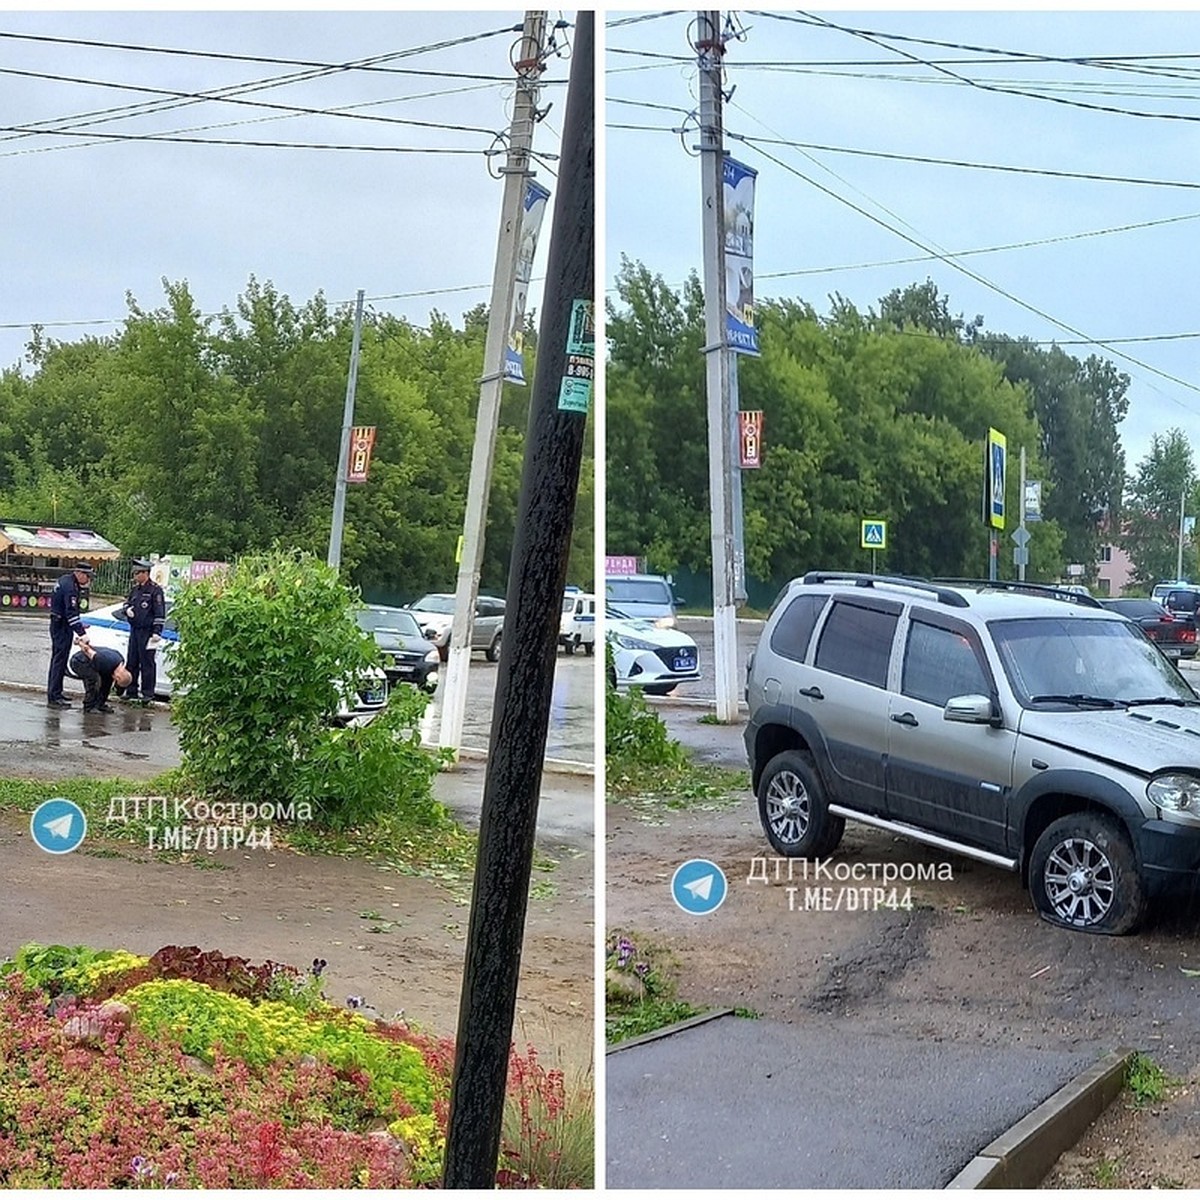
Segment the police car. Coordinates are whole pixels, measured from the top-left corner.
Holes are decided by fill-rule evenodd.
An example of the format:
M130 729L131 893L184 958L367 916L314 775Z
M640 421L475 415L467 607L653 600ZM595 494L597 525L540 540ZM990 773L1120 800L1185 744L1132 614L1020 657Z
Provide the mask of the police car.
M127 661L130 625L123 615L124 604L119 603L87 611L83 616L90 644L97 649L107 648L116 650ZM381 670L367 671L362 688L357 689L356 702L353 706L344 701L334 719L337 724L365 724L386 706L388 689L386 677ZM168 604L166 619L157 655L156 699L169 699L172 694L171 663L179 638ZM68 674L77 677L68 664Z
M630 616L623 610L608 604L605 611L605 638L612 651L614 675L610 680L616 688L639 686L647 695L669 695L680 682L696 682L700 680L697 645L691 638L676 629L660 627L655 620Z

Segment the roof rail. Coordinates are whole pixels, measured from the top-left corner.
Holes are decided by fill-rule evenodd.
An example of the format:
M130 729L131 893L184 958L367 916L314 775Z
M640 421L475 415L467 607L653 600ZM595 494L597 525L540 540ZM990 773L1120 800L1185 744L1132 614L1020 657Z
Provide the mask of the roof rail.
M969 607L968 601L959 593L948 588L938 586L936 582L913 577L876 575L859 573L811 571L805 574L802 580L803 584L820 584L836 582L853 582L857 587L873 588L878 584L903 587L931 593L940 602L953 607Z
M1087 607L1102 609L1103 605L1094 597L1087 594L1049 585L1010 580L963 579L944 579L936 581L957 586L964 586L1025 593L1072 602Z

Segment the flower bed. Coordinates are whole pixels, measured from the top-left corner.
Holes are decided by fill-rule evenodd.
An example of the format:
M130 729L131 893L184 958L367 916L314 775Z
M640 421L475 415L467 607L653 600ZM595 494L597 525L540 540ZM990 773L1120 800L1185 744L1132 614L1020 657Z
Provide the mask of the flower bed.
M401 1023L374 1021L329 1003L321 992L322 960L305 974L283 964L258 964L191 947L166 947L150 958L83 947L24 947L0 969L0 1188L115 1187L296 1188L405 1187L436 1183L441 1174L454 1048ZM560 1144L566 1131L577 1141L582 1122L566 1119L568 1105L561 1072L544 1070L531 1047L526 1057L514 1056L509 1076L509 1120L499 1181L511 1185L591 1185L590 1107L586 1153L571 1145L572 1164L586 1156L586 1178L567 1178Z

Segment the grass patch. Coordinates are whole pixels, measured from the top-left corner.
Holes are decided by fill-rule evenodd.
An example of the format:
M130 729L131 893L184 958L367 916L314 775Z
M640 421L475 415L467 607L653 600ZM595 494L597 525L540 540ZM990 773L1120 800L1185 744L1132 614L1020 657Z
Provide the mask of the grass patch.
M613 1045L701 1014L705 1009L680 1000L676 996L676 961L669 949L628 932L617 931L609 935L606 962L606 1043Z
M652 822L666 812L683 810L702 811L720 811L734 807L743 802L750 788L749 771L688 762L677 768L641 768L616 776L610 767L608 775L608 799L632 810L640 819Z
M1117 1158L1102 1158L1093 1168L1092 1174L1098 1187L1107 1188L1115 1187L1119 1184L1121 1159Z
M1133 1100L1135 1107L1161 1102L1167 1090L1174 1082L1159 1065L1146 1055L1139 1053L1134 1056L1127 1070L1126 1077L1126 1085L1133 1094Z
M78 804L88 820L87 840L80 852L100 857L136 857L122 851L134 847L162 862L190 865L200 869L223 869L225 865L203 851L163 850L161 828L187 822L174 816L175 799L189 796L181 771L175 769L143 782L115 779L83 779L52 781L0 778L0 810L30 814L45 800L61 797ZM271 825L271 851L283 849L306 855L326 855L374 860L383 869L432 879L458 891L469 891L477 849L477 835L448 818L435 826L388 814L363 827L333 831L314 822Z

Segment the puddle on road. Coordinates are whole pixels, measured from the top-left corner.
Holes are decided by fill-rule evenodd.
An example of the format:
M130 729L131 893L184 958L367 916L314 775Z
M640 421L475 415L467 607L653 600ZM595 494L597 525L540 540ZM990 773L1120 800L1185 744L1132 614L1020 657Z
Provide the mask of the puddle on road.
M46 707L44 699L36 694L0 693L0 741L10 743L30 743L54 747L83 740L91 741L106 737L129 733L148 732L154 729L156 719L169 721L169 713L115 704L112 714L84 714L77 699L72 701L74 707L70 709L51 709Z

